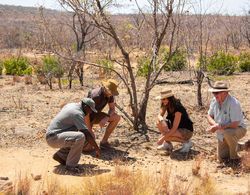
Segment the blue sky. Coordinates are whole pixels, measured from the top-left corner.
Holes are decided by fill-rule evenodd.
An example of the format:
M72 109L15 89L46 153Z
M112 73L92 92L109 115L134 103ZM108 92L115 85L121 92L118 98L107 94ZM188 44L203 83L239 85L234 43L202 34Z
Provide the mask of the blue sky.
M240 15L246 13L246 10L250 10L250 1L248 0L201 0L202 4L205 8L209 8L207 12L210 13L218 13L234 15ZM47 8L56 9L60 9L60 7L57 2L57 0L0 0L0 4L16 5L27 6L37 7L42 5L43 6ZM191 4L195 6L186 8L191 12L195 12L197 13L199 8L198 4L199 0L188 0L194 2ZM120 2L125 2L127 1L126 6L126 8L124 8L118 9L122 12L127 12L128 10L132 10L134 9L130 6L131 2L130 0L124 0L120 0ZM139 4L143 6L144 5L146 5L147 0L138 0ZM193 10L195 9L196 11Z

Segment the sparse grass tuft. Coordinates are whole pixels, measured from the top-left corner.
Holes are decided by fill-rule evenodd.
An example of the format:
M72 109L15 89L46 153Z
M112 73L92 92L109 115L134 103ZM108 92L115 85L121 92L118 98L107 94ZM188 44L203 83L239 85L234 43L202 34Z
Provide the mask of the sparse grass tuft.
M12 193L16 194L21 195L31 194L31 177L30 179L27 175L23 176L22 175L20 172L19 175L17 179L17 181L15 185L13 190L15 191Z
M215 187L215 183L211 180L213 179L209 176L210 175L206 173L206 174L199 179L197 183L197 187L195 187L194 192L194 194L198 195L203 194L216 194Z
M201 165L203 158L203 157L204 156L200 155L196 157L192 167L192 174L196 176L199 176L200 174Z
M138 195L143 194L147 195L156 194L166 194L171 193L170 184L170 173L169 169L163 169L160 174L144 173L146 172L141 170L137 171L131 170L124 166L116 166L113 174L105 174L99 177L96 177L82 184L82 193L87 194L109 194L114 195L118 194L127 195L133 194ZM185 191L180 192L178 188L174 192L183 193Z
M250 148L242 157L242 167L244 172L250 172Z

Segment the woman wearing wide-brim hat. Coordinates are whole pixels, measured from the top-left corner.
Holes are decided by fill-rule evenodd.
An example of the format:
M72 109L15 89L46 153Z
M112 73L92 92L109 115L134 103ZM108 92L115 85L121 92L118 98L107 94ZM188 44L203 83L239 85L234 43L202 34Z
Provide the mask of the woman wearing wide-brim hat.
M157 125L158 128L161 133L161 135L157 143L159 145L156 149L168 150L172 150L173 148L171 141L172 142L179 142L183 143L183 145L179 152L189 152L193 144L190 140L193 134L193 123L189 117L187 112L185 108L181 103L180 100L175 98L173 93L171 90L165 89L161 91L160 96L157 96L156 99L159 99L161 102L160 112L158 116ZM165 119L164 116L167 111L167 115Z

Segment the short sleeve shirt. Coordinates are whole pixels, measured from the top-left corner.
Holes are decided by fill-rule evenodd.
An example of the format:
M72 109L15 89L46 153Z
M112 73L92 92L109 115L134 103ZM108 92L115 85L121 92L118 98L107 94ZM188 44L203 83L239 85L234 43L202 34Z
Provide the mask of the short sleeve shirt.
M210 104L210 107L208 111L208 114L214 118L215 122L221 125L226 125L235 121L240 121L239 126L246 128L244 121L243 113L239 102L236 98L230 95L228 95L220 107L220 104L216 101L215 96L212 100Z
M193 123L189 117L187 112L183 105L180 103L178 104L177 104L175 109L173 113L168 113L166 119L170 121L172 125L174 120L175 114L176 112L180 112L182 114L181 117L181 118L178 128L183 128L187 129L191 131L193 131Z
M98 112L101 112L105 106L109 103L113 103L114 102L114 98L113 96L107 97L106 97L104 93L104 88L102 87L100 87L92 90L88 93L88 97L93 99L95 103L95 107Z
M80 103L70 103L66 105L62 108L62 109L55 117L51 122L47 130L47 133L60 133L70 131L75 131L84 129L88 129L84 122L85 113L83 111Z

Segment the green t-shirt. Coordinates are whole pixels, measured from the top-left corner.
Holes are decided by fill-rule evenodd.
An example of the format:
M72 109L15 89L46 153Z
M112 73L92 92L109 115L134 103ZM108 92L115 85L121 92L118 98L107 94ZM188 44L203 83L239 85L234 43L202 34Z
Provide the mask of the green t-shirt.
M70 103L66 105L62 108L62 109L55 117L51 122L47 130L47 133L60 133L70 131L86 130L88 129L84 121L85 114L82 109L80 103Z

